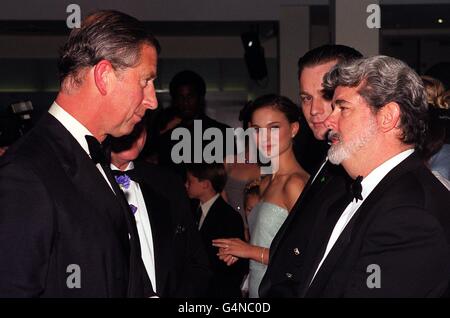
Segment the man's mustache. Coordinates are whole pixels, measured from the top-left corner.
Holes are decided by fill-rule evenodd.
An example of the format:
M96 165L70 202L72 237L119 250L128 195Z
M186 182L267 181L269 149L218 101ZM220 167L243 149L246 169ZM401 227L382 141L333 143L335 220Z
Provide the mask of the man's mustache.
M340 141L340 134L336 132L331 129L328 129L326 133L326 138L329 145L331 145L333 140L337 140Z

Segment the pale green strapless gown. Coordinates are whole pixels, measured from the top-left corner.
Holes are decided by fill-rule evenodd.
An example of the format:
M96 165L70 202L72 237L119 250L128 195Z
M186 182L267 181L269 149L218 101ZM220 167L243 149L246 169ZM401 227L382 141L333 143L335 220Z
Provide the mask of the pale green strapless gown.
M269 248L274 237L287 217L289 212L286 209L271 203L262 201L256 205L251 212L248 219L250 235L250 243L253 245ZM259 298L258 289L261 281L265 273L267 266L259 262L250 260L249 279L249 298Z

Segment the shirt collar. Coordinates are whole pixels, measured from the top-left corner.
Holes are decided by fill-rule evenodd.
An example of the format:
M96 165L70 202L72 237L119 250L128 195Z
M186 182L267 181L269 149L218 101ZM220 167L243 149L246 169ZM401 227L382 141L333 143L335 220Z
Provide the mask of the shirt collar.
M134 169L134 165L133 161L130 161L127 166L125 170L123 171L127 171L132 170ZM111 170L121 170L113 164L111 162L110 166Z
M215 202L218 198L220 194L218 193L210 199L204 203L203 204L201 203L200 205L202 210L202 214L206 215L211 207Z
M372 191L385 176L393 169L399 164L413 153L415 149L408 149L396 155L383 163L372 171L363 179L361 183L362 187L362 192L361 192L363 199L367 198Z
M90 156L89 148L85 136L89 135L93 136L93 134L84 126L76 119L55 102L51 106L48 112L60 122L69 132L76 140L87 154Z

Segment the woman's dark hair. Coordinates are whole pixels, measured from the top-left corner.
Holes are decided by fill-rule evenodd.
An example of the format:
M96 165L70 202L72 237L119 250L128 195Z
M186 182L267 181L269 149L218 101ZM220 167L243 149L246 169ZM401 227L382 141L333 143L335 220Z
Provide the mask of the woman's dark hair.
M299 122L301 114L300 109L297 105L288 98L284 96L273 94L268 94L262 96L247 104L242 116L242 117L249 121L256 110L267 107L271 107L283 113L286 117L290 123Z

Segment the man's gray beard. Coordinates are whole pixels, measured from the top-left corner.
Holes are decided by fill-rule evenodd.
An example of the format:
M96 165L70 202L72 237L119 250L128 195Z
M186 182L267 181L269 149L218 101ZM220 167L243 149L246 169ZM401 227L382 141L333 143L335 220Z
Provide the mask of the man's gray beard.
M332 145L328 151L328 160L333 164L337 165L341 164L344 160L348 159L350 156L358 151L372 140L375 135L377 131L377 125L375 120L371 118L367 129L363 130L363 133L353 140L344 144L341 140L336 144Z
M337 165L341 164L343 160L347 159L350 155L348 147L340 141L339 142L338 144L332 145L328 151L328 159L332 164Z

